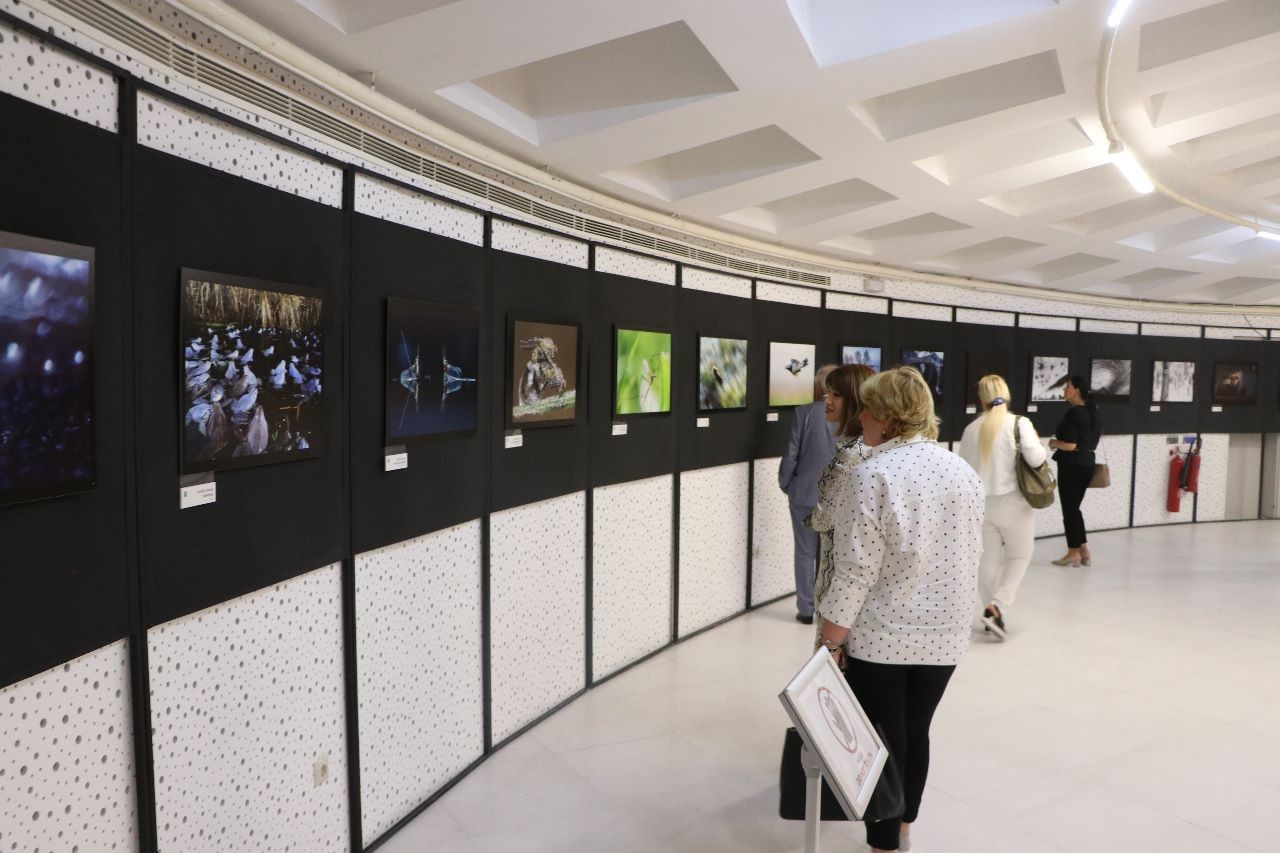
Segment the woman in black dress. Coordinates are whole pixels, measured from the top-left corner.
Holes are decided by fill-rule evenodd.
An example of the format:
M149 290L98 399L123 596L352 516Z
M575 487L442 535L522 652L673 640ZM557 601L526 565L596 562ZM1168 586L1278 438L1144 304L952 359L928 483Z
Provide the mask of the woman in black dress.
M1101 423L1096 402L1084 379L1078 376L1069 376L1063 394L1070 407L1057 427L1054 438L1049 441L1050 448L1056 451L1053 458L1057 463L1058 490L1062 511L1068 549L1066 556L1052 562L1057 566L1091 566L1091 555L1087 545L1085 525L1080 507L1095 467L1095 451L1101 436Z

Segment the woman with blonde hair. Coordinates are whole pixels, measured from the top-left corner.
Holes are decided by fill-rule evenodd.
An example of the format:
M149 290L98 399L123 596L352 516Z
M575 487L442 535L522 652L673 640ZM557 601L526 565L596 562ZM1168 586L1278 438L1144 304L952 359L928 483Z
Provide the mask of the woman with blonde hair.
M867 457L867 450L862 441L862 428L859 418L862 407L858 386L875 372L865 364L844 365L826 376L826 420L836 426L837 451L818 480L818 503L805 521L809 528L820 534L820 547L814 591L815 600L820 600L830 586L832 574L832 547L835 522L837 513L851 511L847 504L851 497L845 488L849 473ZM817 644L821 643L821 623L817 627Z
M909 850L909 827L918 815L929 766L929 730L933 714L970 639L982 538L983 486L976 473L957 456L937 445L938 425L930 389L918 371L901 366L869 377L858 389L862 407L859 417L869 458L849 471L846 505L836 509L830 585L818 603L823 644L833 655L870 720L883 726L888 747L902 774L905 806L903 817L866 823L867 841L874 851Z
M978 381L978 393L984 412L965 428L958 454L978 472L986 494L983 528L983 552L979 575L980 601L986 604L981 621L1000 641L1007 638L1006 616L1012 606L1033 554L1034 544L1034 511L1019 490L1016 473L1017 453L1033 468L1044 464L1047 453L1029 419L1012 414L1009 410L1009 391L1006 381L998 375L986 375Z

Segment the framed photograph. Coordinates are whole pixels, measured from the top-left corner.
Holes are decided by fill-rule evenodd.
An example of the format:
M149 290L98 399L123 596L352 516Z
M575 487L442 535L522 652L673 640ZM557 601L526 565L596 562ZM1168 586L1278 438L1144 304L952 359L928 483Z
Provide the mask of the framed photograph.
M472 308L442 305L417 300L393 297L387 300L385 383L385 442L388 446L426 441L438 437L474 433L477 427L479 360L479 312Z
M574 321L548 320L508 316L506 396L507 402L505 421L507 430L537 427L573 425L577 417L577 395L580 367L581 324Z
M1166 361L1155 361L1153 364L1152 403L1189 403L1194 401L1195 362L1183 361L1170 362Z
M181 471L186 474L285 462L321 455L326 437L324 395L325 345L323 329L324 291L199 270L184 268L181 272L181 346L183 415L181 429Z
M769 357L769 392L768 407L794 407L814 402L814 386L816 349L814 344L770 342Z
M748 341L743 339L702 336L698 338L699 357L698 378L698 412L707 412L745 409L747 404L747 368Z
M1055 402L1064 402L1063 392L1070 374L1070 361L1068 357L1036 355L1032 357L1030 403Z
M1132 361L1127 359L1091 359L1090 382L1091 392L1103 400L1118 401L1127 401L1131 397Z
M818 650L778 696L810 752L821 762L823 776L850 820L860 820L864 815L889 754L829 653L825 648Z
M977 384L980 379L987 375L996 374L1009 381L1011 362L1011 356L1008 350L1000 351L971 351L966 354L966 387L965 406L980 406Z
M907 348L903 348L901 352L901 361L903 366L913 367L922 374L934 395L935 399L943 398L944 382L945 353L940 351L929 351Z
M1257 362L1216 362L1214 369L1212 403L1224 405L1251 405L1256 403L1257 395Z
M61 496L93 489L96 475L96 432L94 338L94 248L0 232L0 505Z
M847 345L841 345L840 350L840 365L860 364L867 366L874 372L879 372L881 368L881 347Z
M672 337L668 331L615 327L614 415L618 416L647 414L665 414L670 412Z

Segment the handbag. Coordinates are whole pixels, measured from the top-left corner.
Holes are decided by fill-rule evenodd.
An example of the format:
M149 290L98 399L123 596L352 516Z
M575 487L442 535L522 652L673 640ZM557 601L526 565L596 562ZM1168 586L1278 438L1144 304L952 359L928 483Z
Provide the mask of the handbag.
M1105 488L1110 486L1111 482L1108 462L1096 463L1089 482L1087 488ZM1104 461L1105 459L1105 450L1104 452Z
M1029 505L1037 510L1053 505L1056 482L1047 460L1035 467L1026 462L1021 450L1019 423L1020 418L1015 418L1014 432L1016 464L1016 477L1019 490Z
M780 770L780 793L779 816L787 820L805 820L807 778L801 759L803 740L795 727L789 727L786 732ZM902 817L905 810L905 800L901 776L893 755L889 754L862 820L871 822ZM849 821L835 794L824 777L822 785L821 820ZM877 723L875 728L882 742L888 744L884 729Z

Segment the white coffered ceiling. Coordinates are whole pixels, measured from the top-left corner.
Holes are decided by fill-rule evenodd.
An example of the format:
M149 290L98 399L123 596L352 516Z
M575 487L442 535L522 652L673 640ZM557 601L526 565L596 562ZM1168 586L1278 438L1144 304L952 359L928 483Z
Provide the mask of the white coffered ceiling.
M375 75L377 89L451 129L564 178L626 201L728 231L844 259L1072 291L1189 302L1280 303L1280 245L1158 194L1138 195L1111 163L1098 111L1097 70L1110 0L386 0L227 0L231 6L345 72ZM1280 0L1135 0L1116 37L1109 92L1113 116L1129 147L1163 185L1195 201L1280 228Z

